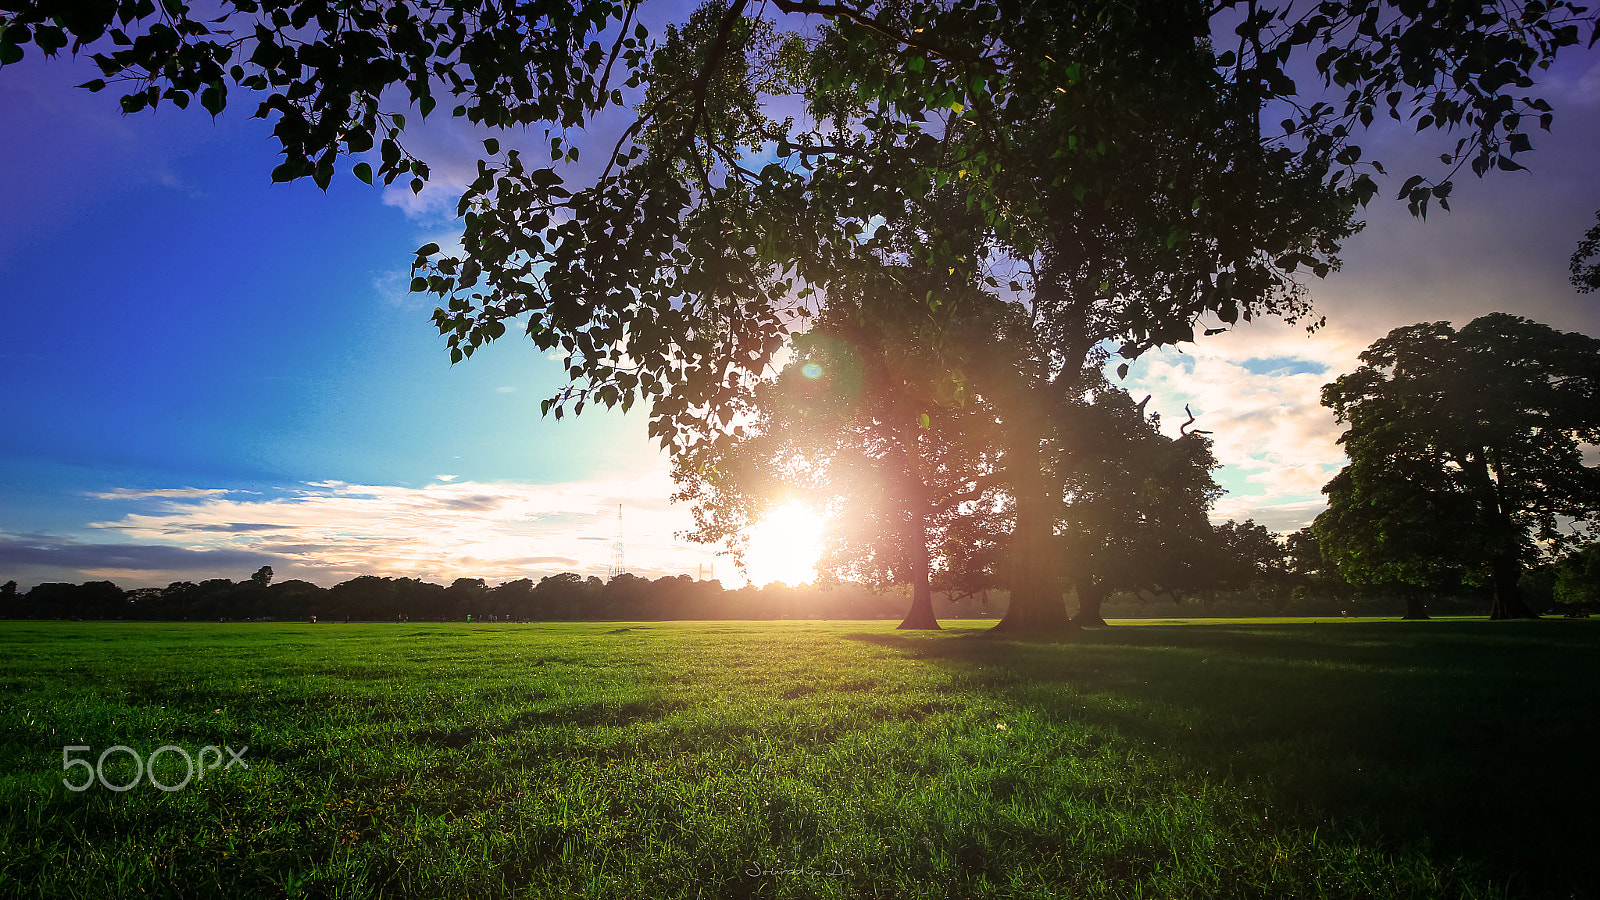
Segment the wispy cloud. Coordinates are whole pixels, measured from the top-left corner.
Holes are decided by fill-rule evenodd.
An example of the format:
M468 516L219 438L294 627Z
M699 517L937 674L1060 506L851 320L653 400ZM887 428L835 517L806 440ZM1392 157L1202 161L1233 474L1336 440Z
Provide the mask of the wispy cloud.
M1215 506L1214 520L1251 518L1275 530L1292 531L1307 524L1324 506L1319 489L1346 463L1337 441L1341 429L1320 402L1321 387L1342 372L1353 369L1366 342L1333 329L1309 338L1303 329L1276 323L1259 323L1175 349L1155 351L1138 360L1124 386L1137 395L1151 394L1150 408L1161 413L1163 430L1174 436L1186 421L1185 406L1197 417L1191 428L1211 431L1216 457L1224 465L1217 478L1231 492Z
M110 491L90 493L87 495L98 499L117 500L131 500L165 498L174 499L193 499L222 496L232 492L226 489L199 489L195 488L149 489L116 488Z
M204 577L241 577L260 564L272 565L281 578L303 578L326 586L364 573L417 578L445 583L457 577L483 577L493 582L572 571L603 575L612 563L619 504L622 508L626 562L631 571L651 577L690 572L713 557L709 549L677 540L674 534L691 526L688 510L668 503L673 484L660 472L629 479L544 485L447 482L418 487L350 484L333 481L306 484L277 496L245 495L221 489L117 490L95 496L138 503L139 509L88 526L125 537L126 543L80 543L64 539L43 539L9 548L15 561L81 570L87 577L133 576L135 583L162 584L204 569Z

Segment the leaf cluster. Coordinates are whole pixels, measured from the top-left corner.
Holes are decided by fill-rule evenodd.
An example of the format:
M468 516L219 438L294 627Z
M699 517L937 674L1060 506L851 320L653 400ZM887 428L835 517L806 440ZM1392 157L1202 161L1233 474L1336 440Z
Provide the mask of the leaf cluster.
M1422 586L1438 580L1441 571L1458 571L1470 582L1495 560L1516 559L1531 562L1574 529L1600 518L1600 471L1584 462L1584 450L1600 443L1600 339L1559 331L1517 316L1497 312L1474 320L1458 332L1444 321L1397 328L1362 354L1363 367L1324 387L1322 400L1348 428L1341 438L1352 463L1325 488L1331 506L1315 524L1318 540L1348 580L1357 583L1394 581Z

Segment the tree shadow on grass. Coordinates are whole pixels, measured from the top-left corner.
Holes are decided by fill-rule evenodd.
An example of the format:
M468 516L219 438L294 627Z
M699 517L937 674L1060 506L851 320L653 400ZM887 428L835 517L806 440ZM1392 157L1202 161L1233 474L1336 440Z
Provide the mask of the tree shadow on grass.
M1272 808L1272 819L1287 826L1372 832L1439 857L1473 859L1520 896L1591 896L1597 891L1588 859L1600 832L1600 775L1592 761L1600 730L1590 699L1600 679L1600 628L1585 622L1546 621L1507 623L1330 623L1318 625L1175 625L1094 629L1031 642L988 635L851 634L948 669L957 687L989 693L1052 721L1076 721L1113 733L1178 772L1233 780Z
M657 721L684 708L685 702L669 700L638 700L619 703L591 703L568 706L550 710L529 710L496 724L479 723L451 728L429 726L413 730L411 740L416 743L457 750L474 742L484 742L540 728L562 728L623 727L636 723Z

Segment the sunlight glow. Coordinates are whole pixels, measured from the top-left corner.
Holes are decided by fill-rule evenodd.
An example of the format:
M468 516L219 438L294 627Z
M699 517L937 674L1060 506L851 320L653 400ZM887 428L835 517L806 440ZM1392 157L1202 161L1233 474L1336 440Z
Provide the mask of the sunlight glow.
M745 557L745 564L750 583L761 587L776 580L792 586L815 581L816 576L815 566L823 551L824 518L806 505L796 502L775 509L752 527Z

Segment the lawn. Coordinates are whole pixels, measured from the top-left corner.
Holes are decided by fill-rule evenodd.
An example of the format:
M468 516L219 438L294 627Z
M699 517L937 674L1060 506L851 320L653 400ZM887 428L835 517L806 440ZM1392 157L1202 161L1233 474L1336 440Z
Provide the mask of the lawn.
M535 625L0 623L0 896L675 897L1559 897L1595 895L1591 856L1600 828L1594 693L1600 681L1600 622L1551 620L1529 622L1203 621L1095 629L1054 643L996 640L971 623L932 634L895 632L888 622L595 623ZM167 745L205 756L211 770L170 792L135 779L135 761ZM152 765L160 783L178 785L191 770L170 749ZM73 792L110 746L99 781Z

